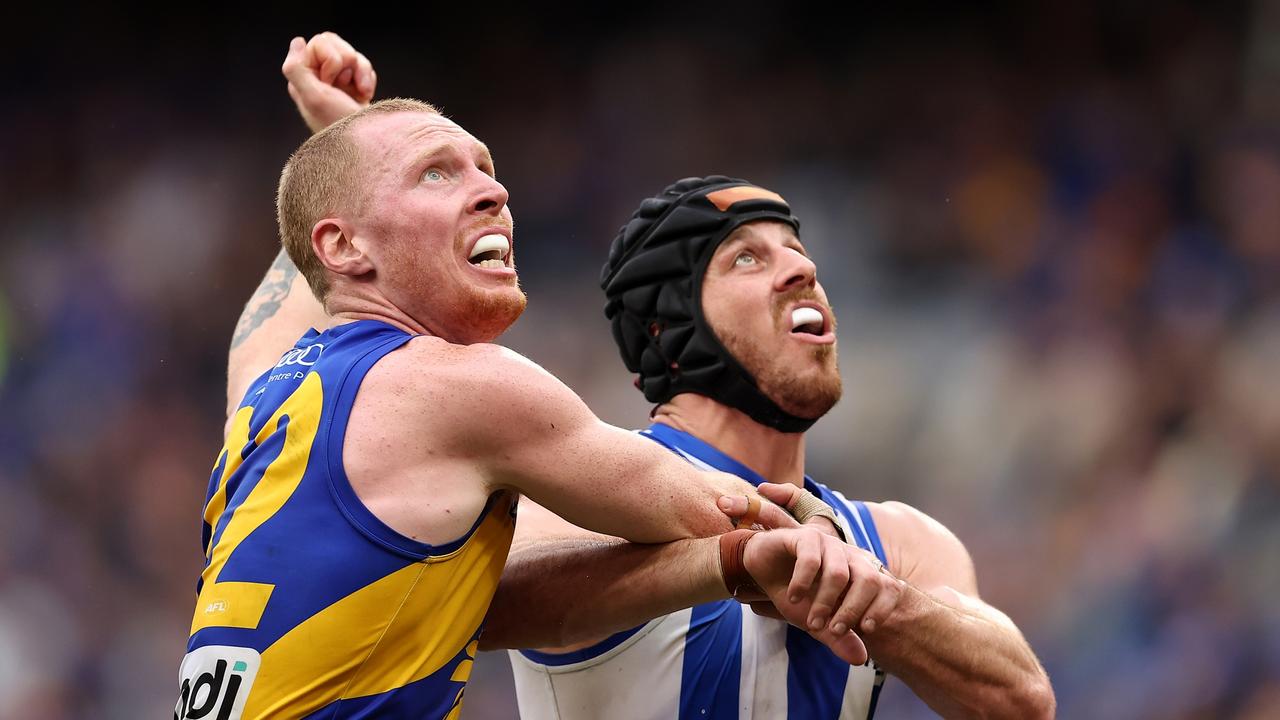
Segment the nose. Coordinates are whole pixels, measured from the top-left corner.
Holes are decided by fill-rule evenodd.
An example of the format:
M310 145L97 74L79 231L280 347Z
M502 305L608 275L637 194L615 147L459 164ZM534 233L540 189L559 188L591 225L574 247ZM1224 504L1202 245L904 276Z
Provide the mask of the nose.
M775 290L782 292L804 287L812 287L816 281L816 266L809 257L791 248L782 249L783 259L779 264L779 269L775 279Z
M497 216L507 204L509 199L508 192L502 184L493 177L485 173L476 171L480 177L471 204L471 213L476 214Z

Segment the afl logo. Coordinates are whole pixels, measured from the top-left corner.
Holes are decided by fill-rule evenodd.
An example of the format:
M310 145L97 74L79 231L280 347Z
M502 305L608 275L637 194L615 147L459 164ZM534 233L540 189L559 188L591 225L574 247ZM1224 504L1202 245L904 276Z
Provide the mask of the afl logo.
M324 348L323 344L318 343L301 348L295 348L287 352L280 360L275 367L279 368L290 365L312 366L319 358Z

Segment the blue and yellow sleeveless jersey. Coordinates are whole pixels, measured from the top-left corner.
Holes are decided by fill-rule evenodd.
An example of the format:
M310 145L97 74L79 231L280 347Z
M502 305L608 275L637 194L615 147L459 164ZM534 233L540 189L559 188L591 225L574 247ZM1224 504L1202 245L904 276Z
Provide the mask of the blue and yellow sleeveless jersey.
M213 468L204 513L203 540L206 557L185 658L181 666L175 718L219 720L242 718L457 718L476 650L479 632L505 563L514 527L514 498L495 493L466 535L446 545L431 546L406 537L381 522L357 498L343 470L342 447L349 415L361 380L377 361L413 336L381 322L364 319L319 333L312 330L252 385L234 418L226 443Z

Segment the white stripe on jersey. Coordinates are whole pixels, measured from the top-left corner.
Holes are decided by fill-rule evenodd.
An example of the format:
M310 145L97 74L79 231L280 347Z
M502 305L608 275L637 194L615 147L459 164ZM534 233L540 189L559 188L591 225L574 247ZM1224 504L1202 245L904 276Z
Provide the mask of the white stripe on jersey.
M743 632L742 641L742 675L739 699L739 720L767 720L786 717L787 699L786 694L788 666L788 655L785 648L787 626L779 621L759 616L745 608L742 617Z
M601 717L604 710L609 709L605 716L660 720L678 717L681 677L686 635L692 612L690 608L654 620L618 646L596 657L580 662L556 666L543 665L527 658L517 651L509 651L516 688L521 720L569 720Z

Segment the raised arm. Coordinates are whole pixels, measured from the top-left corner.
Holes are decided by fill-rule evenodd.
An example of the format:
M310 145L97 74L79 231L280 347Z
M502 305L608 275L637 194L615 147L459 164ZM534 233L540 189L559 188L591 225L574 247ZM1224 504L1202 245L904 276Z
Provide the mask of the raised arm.
M227 417L231 418L253 379L270 366L310 327L322 327L328 324L328 316L286 254L281 249L243 310L233 335L228 358ZM282 68L290 95L313 133L369 104L376 87L376 74L366 58L333 32L316 34L309 42L297 36L292 41Z

